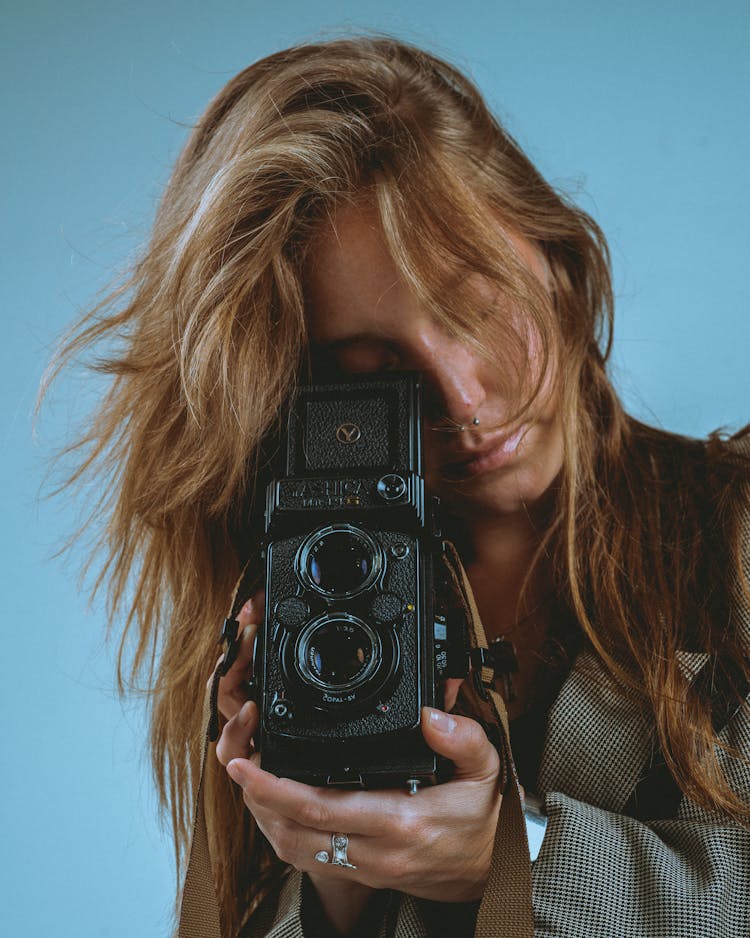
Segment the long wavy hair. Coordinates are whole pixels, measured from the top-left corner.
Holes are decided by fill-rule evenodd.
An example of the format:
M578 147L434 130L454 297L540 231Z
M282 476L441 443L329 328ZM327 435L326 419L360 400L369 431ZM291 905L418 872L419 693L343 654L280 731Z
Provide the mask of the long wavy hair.
M106 583L112 610L123 624L118 669L120 685L139 679L152 693L151 742L157 787L170 811L180 864L188 840L201 748L201 710L205 684L217 654L217 633L252 537L247 528L280 419L309 361L302 271L316 232L342 205L365 197L377 208L393 259L407 281L442 323L488 356L524 338L510 316L481 317L465 299L462 272L479 272L534 324L547 363L556 361L564 424L564 464L555 512L542 549L552 559L559 598L573 612L588 643L620 686L653 715L660 749L681 789L703 807L746 822L750 813L722 774L710 700L695 691L680 665L679 651L698 650L713 656L717 668L745 659L746 648L730 615L733 583L744 583L735 496L747 477L746 465L717 434L704 444L650 428L626 416L605 371L611 340L613 302L607 246L597 224L548 184L489 111L475 86L454 67L423 51L393 39L366 37L295 47L270 56L242 71L221 90L193 129L160 202L150 242L123 283L77 325L65 341L55 367L95 348L102 350L93 366L110 377L109 390L71 451L77 460L71 483L96 477L101 495L91 517L103 519L99 584ZM222 768L208 760L206 798L217 887L230 933L284 874ZM541 250L551 271L552 290L542 290L498 231L498 220ZM520 412L541 390L518 374Z

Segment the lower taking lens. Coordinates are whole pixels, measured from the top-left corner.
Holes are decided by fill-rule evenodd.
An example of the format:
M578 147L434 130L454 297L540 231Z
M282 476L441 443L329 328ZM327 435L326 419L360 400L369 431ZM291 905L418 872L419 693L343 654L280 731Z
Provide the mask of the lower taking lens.
M358 679L367 668L372 656L372 644L365 632L354 624L332 622L318 628L309 639L306 658L311 675L320 683L333 687L342 687L356 683Z

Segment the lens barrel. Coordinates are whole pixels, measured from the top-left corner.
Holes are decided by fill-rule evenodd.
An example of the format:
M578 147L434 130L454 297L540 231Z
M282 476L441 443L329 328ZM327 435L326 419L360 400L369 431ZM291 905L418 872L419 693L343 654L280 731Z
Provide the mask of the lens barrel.
M382 658L381 642L379 636L368 624L354 616L344 613L332 613L324 616L308 624L301 632L296 642L295 661L298 674L303 681L312 687L336 693L350 691L366 682L377 668Z
M301 545L295 562L296 572L303 585L326 597L340 599L351 598L370 588L377 579L383 567L382 548L364 529L348 524L334 524L315 530Z

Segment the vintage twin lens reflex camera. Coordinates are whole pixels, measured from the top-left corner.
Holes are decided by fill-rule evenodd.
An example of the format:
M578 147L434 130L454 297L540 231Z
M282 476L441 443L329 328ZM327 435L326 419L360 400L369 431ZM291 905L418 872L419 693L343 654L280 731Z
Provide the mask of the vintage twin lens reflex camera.
M299 388L289 416L281 477L269 483L266 506L266 616L256 651L255 678L261 717L257 741L265 770L312 784L378 787L436 782L449 768L425 745L420 728L420 707L442 706L445 677L464 674L463 629L448 612L436 498L426 495L422 471L420 375L412 373L388 373L358 376L343 383L319 383Z

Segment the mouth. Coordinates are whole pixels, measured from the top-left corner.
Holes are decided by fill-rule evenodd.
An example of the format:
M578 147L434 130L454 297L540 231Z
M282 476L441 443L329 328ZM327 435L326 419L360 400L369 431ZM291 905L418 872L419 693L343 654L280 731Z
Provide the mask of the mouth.
M441 470L444 478L454 481L471 478L492 470L508 465L515 457L521 442L529 427L524 425L510 435L495 441L488 446L474 452L467 452L462 459L444 464Z

